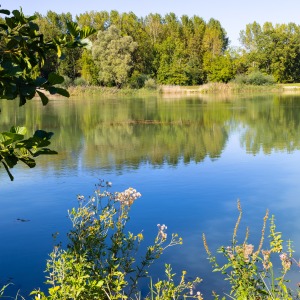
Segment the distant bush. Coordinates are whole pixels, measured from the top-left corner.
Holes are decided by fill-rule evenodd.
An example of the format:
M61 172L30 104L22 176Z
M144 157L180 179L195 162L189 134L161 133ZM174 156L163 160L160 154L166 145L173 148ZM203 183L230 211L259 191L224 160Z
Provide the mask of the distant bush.
M136 71L134 71L128 83L130 88L139 89L144 87L145 82L148 78L149 77L145 74L142 74Z
M150 90L152 89L156 89L157 87L157 85L154 79L152 78L150 78L146 80L144 86L145 88Z
M73 82L73 85L76 86L86 86L88 85L87 81L83 78L81 77L76 78Z
M257 85L272 85L276 83L276 82L273 76L264 74L258 70L247 75L245 74L237 75L233 81L233 82L238 84Z

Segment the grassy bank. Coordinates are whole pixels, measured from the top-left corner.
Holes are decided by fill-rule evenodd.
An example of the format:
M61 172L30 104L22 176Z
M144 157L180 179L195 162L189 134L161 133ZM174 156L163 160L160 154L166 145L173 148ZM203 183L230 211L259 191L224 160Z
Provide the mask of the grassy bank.
M182 94L186 95L209 94L234 94L254 92L262 93L269 92L283 92L285 89L285 85L251 85L231 83L208 83L203 85L197 86L161 86L160 89L162 94ZM299 87L298 87L300 92L300 85Z
M289 92L296 93L300 93L300 84L285 84L263 85L253 85L230 83L207 83L207 84L196 86L194 86L161 85L154 89L149 89L143 88L139 89L95 86L83 86L69 87L68 90L71 96L80 96L84 95L93 96L108 96L106 97L115 96L154 96L158 95L167 96L192 96L208 94L219 95L232 95L250 93L285 93Z
M79 96L83 95L94 96L100 96L98 95L105 96L147 96L156 95L159 91L159 89L149 89L143 88L139 89L125 88L110 87L92 86L72 86L68 88L68 90L71 96Z

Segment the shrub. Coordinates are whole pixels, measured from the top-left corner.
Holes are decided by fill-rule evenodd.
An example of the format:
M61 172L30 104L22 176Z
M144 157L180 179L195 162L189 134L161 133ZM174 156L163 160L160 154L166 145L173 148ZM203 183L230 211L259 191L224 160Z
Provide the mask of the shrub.
M236 76L236 78L232 81L238 84L258 85L270 85L275 84L276 81L275 80L273 76L264 74L258 71L256 71L247 75L243 74Z
M82 77L78 77L73 81L73 85L76 86L86 86L88 85L87 81L83 78Z
M146 89L153 90L157 88L157 86L155 80L152 78L150 78L146 80L144 86Z
M143 88L146 80L147 80L148 76L144 74L142 74L136 71L135 70L129 80L129 87L131 88L138 89Z
M270 219L269 249L263 250L263 245L265 237L265 231L268 218L268 210L263 220L262 234L256 250L253 244L248 243L249 234L248 227L243 243L238 244L237 235L238 228L241 222L242 212L240 202L238 202L239 215L234 230L231 245L226 247L223 246L219 248L218 253L221 253L227 261L224 265L219 265L215 256L210 251L208 247L205 235L203 233L204 246L208 255L209 259L213 266L215 272L220 272L225 275L231 286L230 298L235 299L256 299L265 300L278 299L293 300L292 292L287 286L288 281L285 277L291 268L293 260L299 266L292 256L293 252L290 241L288 241L287 249L284 253L283 246L283 241L281 237L281 233L276 231L275 219L273 215ZM277 269L273 267L272 258L274 262L274 256L279 256L281 263L281 269L279 274L275 274ZM217 294L215 299L218 299Z
M94 196L87 199L79 194L78 199L79 207L68 212L72 225L72 229L68 235L69 243L67 249L63 249L59 246L55 247L47 262L47 284L51 286L48 290L48 296L38 290L31 293L36 295L36 299L51 300L57 299L64 300L71 299L82 300L103 299L101 300L137 299L139 292L139 279L148 276L148 268L155 260L159 258L165 249L174 245L181 244L182 240L174 233L167 243L166 225L158 225L158 233L152 245L148 247L140 262L136 260L143 237L142 233L134 234L126 231L126 225L129 220L130 208L141 195L134 189L130 188L120 193L114 193L108 192L104 184L100 181ZM163 291L157 287L162 286L164 293L173 294L178 297L188 293L201 279L197 278L190 282L186 282L183 276L178 286L173 281L170 266L166 266L167 281L158 281L151 291L149 299L167 299L158 297ZM201 299L199 294L189 298Z

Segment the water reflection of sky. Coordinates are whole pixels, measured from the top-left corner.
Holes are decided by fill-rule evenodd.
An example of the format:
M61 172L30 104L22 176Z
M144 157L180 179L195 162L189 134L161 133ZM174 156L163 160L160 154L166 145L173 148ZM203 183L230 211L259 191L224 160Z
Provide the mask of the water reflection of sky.
M87 167L80 163L84 161L83 152L71 153L76 160L74 166L65 165L59 172L51 167L43 169L38 166L28 172L19 167L14 170L15 181L11 183L2 173L0 196L1 202L0 221L1 257L0 266L2 283L11 278L15 284L14 291L20 288L25 294L31 289L41 286L44 281L45 260L53 245L51 234L58 231L63 241L70 224L67 219L67 210L76 204L76 194L91 195L99 177L113 182L113 189L119 191L132 186L142 193L143 197L136 202L132 209L130 229L135 232L143 231L145 238L145 244L150 243L155 238L158 223L167 225L169 234L176 231L183 239L185 244L167 250L157 266L153 266L152 271L162 277L164 262L172 263L174 271L179 274L183 268L191 278L197 276L204 278L204 283L198 287L208 295L211 289L222 291L225 283L217 281L206 258L201 238L203 232L206 233L208 242L213 250L222 245L230 245L230 239L237 216L236 201L240 198L244 212L240 240L243 241L246 226L250 226L250 243L258 244L263 217L267 208L276 216L278 230L284 232L284 239L293 239L296 249L300 249L300 239L298 234L300 225L299 218L300 171L299 164L300 154L298 150L291 153L273 151L268 156L260 152L255 155L249 154L241 146L240 136L241 130L231 132L220 157L216 159L205 158L201 163L184 163L182 158L177 165L163 164L155 167L148 162L141 163L138 168L125 168L117 171L112 168L103 170L100 166ZM19 222L18 218L29 220L29 222Z

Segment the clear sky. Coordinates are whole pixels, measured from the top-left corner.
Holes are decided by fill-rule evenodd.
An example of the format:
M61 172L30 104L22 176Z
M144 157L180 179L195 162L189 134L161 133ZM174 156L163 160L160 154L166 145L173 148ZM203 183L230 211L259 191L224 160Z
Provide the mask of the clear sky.
M108 11L117 9L120 13L133 11L138 17L142 17L150 13L159 13L163 15L170 12L174 12L178 16L185 14L189 16L197 15L201 17L207 22L211 17L219 20L226 31L232 46L238 46L239 32L244 29L246 24L256 21L262 24L267 21L274 23L284 23L293 22L300 25L300 0L253 0L249 1L235 0L158 0L150 0L146 1L138 0L108 0L104 1L94 0L52 0L48 1L36 0L0 0L2 8L12 10L21 7L26 15L32 14L36 11L45 14L49 9L58 13L65 12L70 12L74 17L78 14L92 10L99 11L104 10Z

